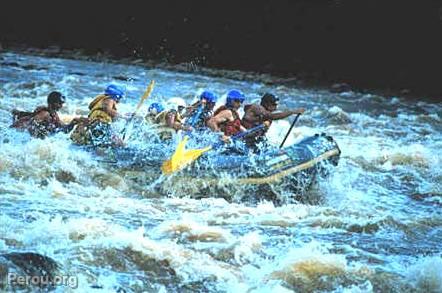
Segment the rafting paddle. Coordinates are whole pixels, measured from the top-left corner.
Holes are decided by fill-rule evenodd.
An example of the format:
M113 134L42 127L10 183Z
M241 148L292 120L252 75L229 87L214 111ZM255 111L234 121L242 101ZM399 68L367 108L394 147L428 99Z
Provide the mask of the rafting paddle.
M291 125L289 129L280 146L280 148L283 148L284 144L286 141L293 128L296 123L298 119L301 114L302 113L298 113Z
M126 136L127 130L127 128L135 116L137 112L141 107L144 101L148 98L152 91L155 84L155 82L153 79L148 86L146 90L142 96L135 110L131 115L129 119L127 120L126 124L121 133L123 134L122 136L122 140L124 141Z
M179 143L175 152L170 159L164 162L161 168L163 174L169 175L175 172L180 170L191 163L198 159L202 154L213 149L217 148L223 144L222 142L219 142L207 147L202 149L198 149L186 150L185 148L188 138L187 134L183 140ZM260 130L267 126L263 124L249 129L236 135L231 137L232 140L236 140L244 137L250 134Z

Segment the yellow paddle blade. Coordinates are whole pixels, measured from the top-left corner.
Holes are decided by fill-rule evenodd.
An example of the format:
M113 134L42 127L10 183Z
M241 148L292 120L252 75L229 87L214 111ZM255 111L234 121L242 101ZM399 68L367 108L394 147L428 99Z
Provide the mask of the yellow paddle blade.
M179 168L180 169L186 165L187 165L198 159L202 154L210 150L211 148L212 147L207 147L202 149L198 149L186 150L183 155L183 156L179 162L179 164L175 163Z
M203 153L208 151L212 148L211 146L201 149L185 150L185 146L189 137L185 136L183 140L179 143L175 152L172 156L170 160L165 161L162 166L161 169L164 174L168 175L180 170L191 163L198 159Z
M140 99L140 100L135 110L132 114L130 118L127 120L126 124L121 132L122 134L122 138L123 142L127 142L126 141L127 128L128 126L135 116L137 112L141 107L144 101L148 98L152 91L155 84L155 82L153 79L148 86L146 90Z
M183 140L180 142L179 143L175 152L172 156L171 159L171 167L173 170L177 170L179 168L178 164L181 162L185 155L185 147L187 143L188 139L188 136L185 136Z
M145 99L147 99L151 93L155 84L155 82L153 79L148 86L146 90L142 96L136 108L135 112L139 111L138 110L142 105Z

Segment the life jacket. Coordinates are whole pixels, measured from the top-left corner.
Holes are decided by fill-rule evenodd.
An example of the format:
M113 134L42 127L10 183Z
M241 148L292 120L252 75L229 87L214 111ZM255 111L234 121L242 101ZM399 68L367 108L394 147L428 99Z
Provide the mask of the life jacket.
M89 118L82 118L78 124L75 127L70 136L71 140L76 144L81 145L88 145L92 144L93 137L91 131L99 123L111 124L112 118L107 112L103 111L103 103L108 96L101 94L94 98L94 100L90 103L88 107L90 111L88 117Z
M224 132L225 135L230 136L238 134L241 130L241 120L239 114L235 109L229 108L225 106L220 106L215 112L213 115L214 117L224 110L230 110L233 116L234 120L232 121L228 121L224 122L219 125L220 129Z
M88 118L92 121L97 121L97 120L104 123L111 123L113 119L112 118L109 113L103 110L103 102L110 97L103 94L101 94L94 98L94 99L89 105L90 112L88 116Z

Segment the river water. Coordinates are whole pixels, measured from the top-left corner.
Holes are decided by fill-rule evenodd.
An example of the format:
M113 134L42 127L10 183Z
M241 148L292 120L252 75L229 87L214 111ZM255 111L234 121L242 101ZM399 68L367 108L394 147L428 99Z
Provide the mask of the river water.
M356 92L334 93L324 90L278 86L148 68L142 66L51 58L4 52L0 54L0 225L0 253L30 251L49 256L61 264L65 272L78 278L77 288L59 287L55 291L92 292L208 292L442 292L442 105L440 101L418 100ZM222 97L233 87L245 93L249 102L257 101L264 91L274 92L283 99L280 107L303 107L307 109L289 139L290 144L305 136L323 132L334 137L343 152L339 164L328 177L321 180L305 195L305 200L277 206L267 200L251 206L238 202L228 202L214 194L202 199L159 194L153 186L159 182L138 184L129 172L121 172L97 160L92 153L71 145L68 135L60 134L40 141L9 128L12 109L32 110L45 102L47 94L54 89L63 92L68 100L61 114L84 114L92 97L102 92L107 83L115 82L126 87L129 96L120 105L120 112L131 112L151 79L157 82L149 101L165 101L172 97L185 97L189 102L207 88ZM290 124L287 120L273 124L269 132L270 140L279 144ZM130 143L148 146L149 142L132 136Z

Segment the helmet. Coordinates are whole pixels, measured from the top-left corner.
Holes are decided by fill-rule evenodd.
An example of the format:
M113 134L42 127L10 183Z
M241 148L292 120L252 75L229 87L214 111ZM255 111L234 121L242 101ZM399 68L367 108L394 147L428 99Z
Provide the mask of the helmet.
M269 93L266 93L262 96L261 101L261 105L270 104L272 104L277 105L279 101L279 98L274 95Z
M104 93L117 101L119 101L124 95L124 89L116 85L112 84L108 86L107 87Z
M168 105L169 103L170 107L177 108L182 107L186 107L186 105L185 101L181 98L177 98L179 97L175 98L172 98L168 100Z
M204 99L208 102L212 103L216 103L217 99L217 98L212 92L208 91L204 91L200 96L200 100Z
M233 101L239 101L242 103L244 102L245 98L244 94L237 90L232 90L228 92L226 101L226 105L231 105Z
M156 103L152 103L150 106L149 105L148 112L152 114L157 114L165 110L164 109L164 108L162 104L158 103L154 102Z
M54 91L50 93L47 98L47 103L50 104L58 103L60 104L64 104L66 99L61 93L57 91Z

